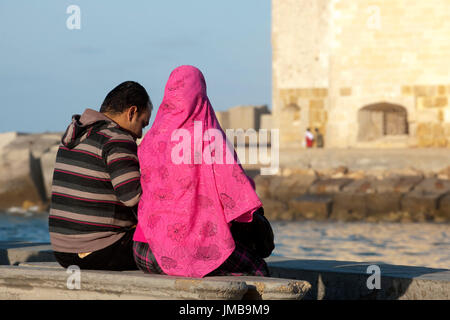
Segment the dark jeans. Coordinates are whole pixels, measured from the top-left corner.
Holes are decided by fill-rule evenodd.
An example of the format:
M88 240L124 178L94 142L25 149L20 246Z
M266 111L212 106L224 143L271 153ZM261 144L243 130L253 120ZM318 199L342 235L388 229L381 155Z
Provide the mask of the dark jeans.
M128 232L119 240L106 248L93 252L84 258L80 258L77 253L72 253L54 252L54 255L57 261L62 267L66 268L71 265L77 265L80 269L97 270L110 270L114 271L133 270L138 270L133 255L133 243L132 239L134 234L134 230Z

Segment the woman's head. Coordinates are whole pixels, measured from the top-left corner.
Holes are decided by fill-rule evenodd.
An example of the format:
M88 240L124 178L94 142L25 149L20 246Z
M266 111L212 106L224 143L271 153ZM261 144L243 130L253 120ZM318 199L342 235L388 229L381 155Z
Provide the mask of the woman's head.
M170 75L165 88L164 97L161 106L165 112L172 114L193 114L197 105L198 106L200 101L207 98L206 83L202 73L197 67L186 65L175 68Z

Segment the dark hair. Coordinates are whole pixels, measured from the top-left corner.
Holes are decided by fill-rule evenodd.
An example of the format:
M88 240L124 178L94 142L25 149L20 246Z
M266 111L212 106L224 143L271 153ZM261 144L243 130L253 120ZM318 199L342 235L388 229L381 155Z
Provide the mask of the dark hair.
M100 112L105 113L111 113L115 114L122 113L132 106L136 106L138 110L138 113L140 113L147 109L147 106L150 101L149 95L143 86L136 82L132 81L127 81L120 84L108 93L100 109Z

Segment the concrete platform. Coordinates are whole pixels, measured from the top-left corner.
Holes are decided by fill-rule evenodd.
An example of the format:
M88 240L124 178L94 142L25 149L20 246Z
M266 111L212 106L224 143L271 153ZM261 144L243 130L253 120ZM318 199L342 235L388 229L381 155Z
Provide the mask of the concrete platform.
M0 241L0 265L16 265L21 262L46 261L55 261L55 260L51 246L49 243L36 243L13 241Z
M169 300L173 299L232 300L301 300L312 286L305 281L290 279L281 279L270 277L239 277L227 276L200 278L188 278L145 274L140 271L126 271L120 272L106 271L80 270L79 276L81 286L80 290L68 290L67 282L71 274L57 263L54 259L50 244L2 243L0 249L0 255L3 266L0 266L0 299L79 299L83 300L98 299L160 299Z
M305 281L299 281L269 277L237 276L216 276L195 280L203 281L205 280L228 281L240 283L244 281L247 287L247 291L242 298L245 300L299 300L304 297L304 296L311 287L310 284ZM21 267L35 268L42 269L65 270L56 262L26 262L18 264ZM129 275L158 277L158 275L154 275L144 274L140 271L124 271L119 273L122 275ZM161 277L175 278L183 280L191 280L186 278L162 276ZM80 271L84 273L86 271Z
M421 267L393 265L375 261L368 263L349 261L319 260L303 260L285 257L272 256L266 259L272 278L254 277L211 277L196 279L145 274L139 271L115 272L93 271L81 270L81 290L67 290L67 280L70 275L54 261L53 255L47 255L51 248L49 244L10 243L11 248L6 248L4 243L0 250L0 256L9 257L15 262L15 266L8 265L0 266L0 299L220 299L258 299L355 300L365 299L384 300L424 300L433 299L450 300L450 270ZM379 288L369 288L367 283L372 283L373 275L367 268L372 265L379 266ZM35 262L36 257L44 257L47 261Z
M439 172L449 166L450 148L419 148L409 149L405 148L391 149L367 148L327 148L321 149L317 148L305 149L299 147L297 148L284 148L280 149L280 168L295 168L319 170L334 168L341 166L347 167L350 171L363 170L366 172L370 172L391 170L400 172L406 169L412 169L427 172Z
M244 281L235 281L210 279L206 280L200 279L191 279L158 275L146 275L141 272L136 272L90 271L82 270L77 273L66 272L64 268L54 268L18 266L0 266L0 299L15 300L54 300L88 300L119 299L123 300L136 299L156 299L171 300L175 299L230 300L240 300L247 293L248 287ZM75 274L79 280L79 290L76 285Z
M437 269L422 267L392 265L374 261L369 263L364 262L324 260L303 260L271 256L267 260L271 274L275 277L295 279L301 279L307 281L313 286L304 298L306 300L393 300L450 300L450 269ZM373 271L368 273L368 268L371 264L378 266L380 271L380 288L369 289L367 283L372 281Z
M227 276L199 278L187 278L161 275L145 274L140 271L126 271L118 272L110 271L76 270L64 269L55 262L26 262L16 266L0 266L0 299L40 299L44 300L53 299L97 300L101 299L157 299L170 300L174 299L213 300L301 300L310 288L310 284L304 281L250 276L239 277ZM79 288L74 284L77 276L79 280Z

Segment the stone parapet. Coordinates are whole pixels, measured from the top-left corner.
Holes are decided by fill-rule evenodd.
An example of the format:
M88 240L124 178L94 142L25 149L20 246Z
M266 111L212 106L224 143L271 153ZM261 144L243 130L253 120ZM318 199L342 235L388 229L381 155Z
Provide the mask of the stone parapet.
M408 266L392 265L374 261L368 263L364 262L324 260L303 260L272 256L267 259L271 274L276 277L306 280L313 286L304 299L308 300L390 300L450 300L450 270ZM379 269L379 286L376 288L375 271Z
M357 300L361 299L398 300L450 299L450 270L385 264L381 262L364 262L325 260L307 260L276 256L271 256L266 259L272 277L209 277L198 279L145 274L140 271L125 271L121 272L80 270L80 290L68 288L68 278L74 274L62 268L47 253L52 251L49 244L3 243L0 249L0 256L9 256L20 247L23 253L14 260L16 266L6 265L0 266L0 299L141 299L201 299L288 300ZM41 262L33 262L39 256Z

